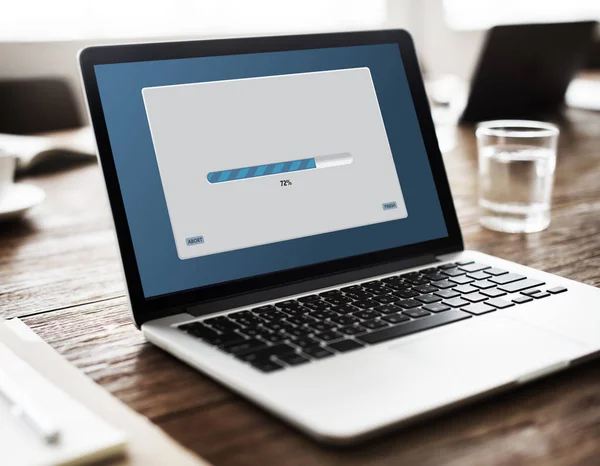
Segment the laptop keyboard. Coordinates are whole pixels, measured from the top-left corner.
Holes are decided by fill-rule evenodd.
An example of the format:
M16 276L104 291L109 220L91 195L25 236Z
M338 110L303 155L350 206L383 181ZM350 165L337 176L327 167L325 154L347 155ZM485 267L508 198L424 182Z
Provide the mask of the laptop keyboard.
M371 281L288 300L179 325L179 329L223 351L263 372L272 372L312 362L412 334L565 292L567 288L547 286L544 282L502 269L471 261L460 261Z

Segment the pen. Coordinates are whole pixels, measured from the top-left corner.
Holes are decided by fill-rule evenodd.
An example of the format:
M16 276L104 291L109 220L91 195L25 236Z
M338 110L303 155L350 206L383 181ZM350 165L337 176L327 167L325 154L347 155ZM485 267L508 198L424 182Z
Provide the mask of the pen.
M4 373L0 371L0 398L4 398L8 404L11 413L17 418L26 424L47 444L57 444L60 438L60 432L58 428L48 415L30 402L28 398L21 395L15 383Z

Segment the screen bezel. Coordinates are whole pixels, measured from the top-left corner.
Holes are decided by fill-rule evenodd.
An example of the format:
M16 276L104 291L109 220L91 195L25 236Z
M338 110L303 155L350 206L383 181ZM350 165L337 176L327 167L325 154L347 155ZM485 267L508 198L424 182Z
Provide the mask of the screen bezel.
M463 242L420 71L412 40L405 30L383 30L356 32L191 41L90 47L81 52L79 58L85 93L97 143L99 160L103 172L115 226L132 312L136 325L171 313L180 312L182 307L207 303L303 281L423 255L436 255L463 250ZM269 52L380 44L397 43L401 55L448 233L447 237L345 258L192 289L153 297L145 297L116 170L94 69L95 65Z

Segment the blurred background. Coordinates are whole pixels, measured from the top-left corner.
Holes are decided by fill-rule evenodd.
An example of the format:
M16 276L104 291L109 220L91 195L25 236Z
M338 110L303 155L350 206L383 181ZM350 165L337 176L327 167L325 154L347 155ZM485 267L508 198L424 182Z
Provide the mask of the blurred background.
M217 37L405 27L413 34L427 78L434 81L449 75L463 81L468 80L473 70L487 29L500 24L551 22L600 19L600 1L596 0L278 0L53 0L22 0L18 2L1 2L0 7L0 82L45 77L57 78L65 87L54 85L53 92L70 93L74 106L64 104L61 121L50 119L48 128L32 126L29 133L86 122L85 111L80 91L76 55L79 49L91 44ZM0 113L18 112L17 103L3 102L0 89ZM27 132L27 125L20 128L7 128L0 120L0 132ZM441 93L457 85L456 80L442 85ZM597 66L599 59L590 56L589 66ZM43 92L36 98L42 100L52 92ZM36 105L35 98L30 95L30 105Z

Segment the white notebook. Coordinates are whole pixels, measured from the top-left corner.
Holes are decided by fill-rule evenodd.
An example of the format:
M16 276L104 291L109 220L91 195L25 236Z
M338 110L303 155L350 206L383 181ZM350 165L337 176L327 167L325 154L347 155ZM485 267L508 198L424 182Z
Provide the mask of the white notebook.
M42 411L60 429L60 438L56 444L45 443L24 421L11 414L9 406L5 399L0 399L0 463L4 465L17 466L30 466L80 464L102 459L124 452L126 441L125 433L109 424L42 376L11 351L7 346L0 342L0 377L7 377L13 386L18 386L21 396L28 398L29 402Z

